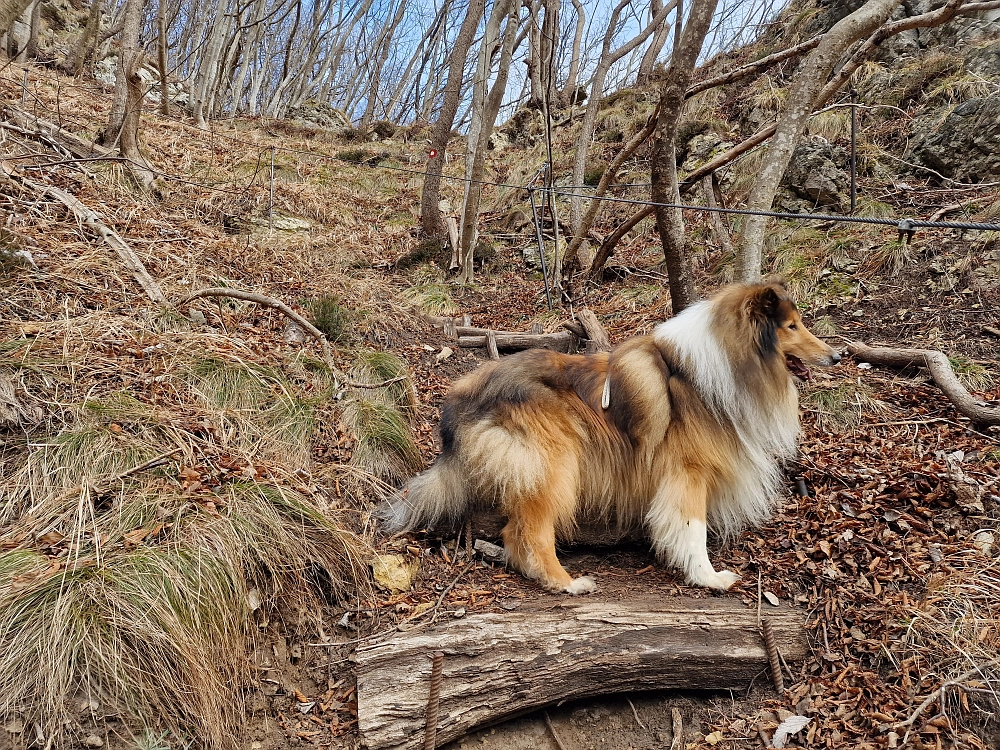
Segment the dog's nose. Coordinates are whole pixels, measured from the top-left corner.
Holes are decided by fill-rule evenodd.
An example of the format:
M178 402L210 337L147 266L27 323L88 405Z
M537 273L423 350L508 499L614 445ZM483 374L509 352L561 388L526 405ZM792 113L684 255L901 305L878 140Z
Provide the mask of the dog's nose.
M834 351L831 356L832 364L834 365L839 364L842 358L840 352Z

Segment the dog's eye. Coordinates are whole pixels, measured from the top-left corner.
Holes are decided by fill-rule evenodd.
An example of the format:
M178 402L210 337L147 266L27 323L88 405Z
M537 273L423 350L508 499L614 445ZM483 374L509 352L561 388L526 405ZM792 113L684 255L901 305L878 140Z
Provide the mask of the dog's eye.
M798 328L798 326L797 325L793 323L788 326L789 330L797 330Z

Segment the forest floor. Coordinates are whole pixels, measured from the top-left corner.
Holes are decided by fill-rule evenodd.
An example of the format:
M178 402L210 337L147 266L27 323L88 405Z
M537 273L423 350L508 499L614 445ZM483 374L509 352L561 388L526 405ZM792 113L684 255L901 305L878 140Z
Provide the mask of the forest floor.
M911 747L1000 748L995 654L1000 650L1000 432L976 430L921 371L893 372L846 360L801 386L803 425L800 455L789 467L779 510L768 524L710 552L716 564L743 575L743 583L727 595L757 607L759 589L802 610L812 648L780 697L762 681L746 694L658 694L593 699L548 710L564 748L664 748L671 742L670 708L682 709L685 747L756 748L792 712L812 718L793 743L812 748L900 747L912 716ZM498 220L527 197L498 190L481 234L491 249L469 288L450 287L434 264L398 265L419 247L413 231L424 145L399 138L380 143L351 142L295 124L236 120L215 123L209 132L150 114L143 121L142 141L166 188L158 198L138 194L120 164L66 160L42 138L7 128L0 158L31 179L67 189L125 237L171 301L203 286L228 286L271 296L305 312L322 296L337 295L351 320L332 356L344 370L360 344L393 352L406 362L417 392L412 426L424 465L435 459L438 407L452 382L484 362L484 351L460 349L415 311L471 315L474 325L507 330L558 330L570 308L547 309L540 275L522 255L535 242L531 226L512 232ZM286 370L304 348L319 356L314 342L297 340L278 311L246 303L199 303L198 314L167 316L149 301L111 250L56 203L9 179L0 186L11 244L29 250L37 267L5 261L0 336L8 363L44 355L54 379L36 401L50 411L121 389L147 405L159 404L156 378L169 374L177 340ZM887 228L812 227L780 224L773 270L788 277L809 325L831 340L943 349L977 400L1000 405L1000 242L995 233L922 231L906 246ZM352 652L357 639L396 628L431 605L466 565L453 540L418 534L390 541L372 532L373 494L348 499L355 527L380 552L396 552L420 564L411 590L396 594L369 587L350 605L329 601L319 617L289 606L254 620L256 686L248 692L240 744L249 749L359 746ZM592 308L616 342L650 330L670 312L655 232L646 230L618 249L608 281L579 290L574 306ZM20 67L0 73L0 101L91 139L103 122L109 91L33 68L23 91ZM595 576L603 597L704 595L639 547L566 551L570 572ZM481 562L459 579L441 603L440 616L510 609L559 599L501 567ZM341 486L325 468L349 463L354 446L337 410L320 410L308 459L274 476L301 473L318 494L341 497ZM538 714L468 736L454 747L555 748L552 731ZM129 746L132 729L118 714L87 708L70 717L72 738L99 737L110 746ZM725 280L725 260L698 218L691 217L700 290L707 295ZM910 178L908 190L880 198L907 216L926 216L956 196L918 190ZM32 734L12 719L0 731L0 748L31 746ZM4 461L15 466L28 447L25 435L4 440ZM979 668L920 712L916 708L947 681ZM274 229L268 229L269 172L274 158ZM201 477L226 475L207 455ZM185 740L156 732L160 746L181 747ZM167 464L164 477L182 476L184 466ZM32 429L63 423L48 415ZM809 493L793 493L800 477ZM59 558L58 542L45 554Z

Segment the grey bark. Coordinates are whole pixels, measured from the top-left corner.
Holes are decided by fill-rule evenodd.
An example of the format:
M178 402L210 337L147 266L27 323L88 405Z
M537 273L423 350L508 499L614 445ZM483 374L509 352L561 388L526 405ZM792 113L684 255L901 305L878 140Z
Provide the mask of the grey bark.
M473 256L478 233L478 219L482 188L478 182L484 178L487 143L494 126L505 92L518 29L518 3L512 0L495 4L489 19L479 55L473 95L472 120L467 138L466 181L460 230L460 250L458 260L462 270L458 279L460 283L471 283L473 279ZM495 80L492 87L487 87L493 68L493 61L499 48L500 56ZM499 36L501 22L506 15L506 26L501 40Z
M607 74L613 64L642 44L663 21L676 4L676 0L667 3L642 31L635 37L615 50L611 49L620 14L633 0L620 0L612 12L608 29L603 40L601 55L594 73L584 115L579 132L574 159L572 179L574 185L580 185L584 182L587 160L587 150L594 133L595 126ZM582 221L582 197L572 197L570 204L570 225L574 236L578 236Z
M119 38L119 53L117 59L116 84L108 124L100 140L103 145L111 145L117 141L126 117L128 105L128 76L137 75L141 54L138 44L144 8L145 0L127 0L124 11L123 26Z
M823 37L819 45L805 60L793 79L766 156L750 193L747 204L748 210L767 211L771 209L776 191L794 150L807 125L809 115L814 111L817 99L833 67L851 45L884 24L901 0L870 0L861 7L834 25ZM748 282L760 279L767 216L747 216L737 270L740 279Z
M387 21L376 43L376 57L374 65L370 72L370 81L368 91L368 101L359 128L366 133L373 121L382 73L389 55L392 40L396 30L402 21L406 7L406 0L399 0L394 16Z
M439 208L440 192L440 173L445 163L444 157L460 101L466 60L480 19L483 14L486 0L471 0L451 53L444 96L437 120L433 128L429 145L434 154L428 157L421 199L421 229L426 236L435 238L443 236L447 230Z
M744 691L767 670L768 660L756 611L733 598L663 597L657 600L607 602L550 596L539 606L525 606L513 612L476 614L460 619L449 618L428 629L415 628L380 641L360 643L356 655L359 730L368 750L417 750L423 742L431 668L430 653L444 653L436 734L439 747L475 728L565 700L645 690L683 689ZM802 661L809 653L803 613L784 605L765 612L780 653L789 664Z
M18 19L30 5L33 0L0 0L0 34L9 32L13 25L14 21Z
M576 14L576 20L569 68L565 84L560 94L560 101L565 106L575 102L579 71L580 67L582 42L586 24L586 15L585 8L581 0L571 0Z
M649 45L642 58L637 72L636 83L641 86L647 83L652 79L655 64L670 33L671 25L665 19L655 31ZM662 6L661 0L651 0L651 15L655 16ZM675 23L679 23L679 13Z
M717 0L694 0L687 21L683 26L661 89L660 108L654 132L651 162L651 198L655 203L676 204L680 202L676 170L675 147L677 129L684 102L684 94L691 81L693 71L712 20ZM697 299L681 209L658 206L655 210L657 225L664 251L664 260L668 274L672 308L674 316Z

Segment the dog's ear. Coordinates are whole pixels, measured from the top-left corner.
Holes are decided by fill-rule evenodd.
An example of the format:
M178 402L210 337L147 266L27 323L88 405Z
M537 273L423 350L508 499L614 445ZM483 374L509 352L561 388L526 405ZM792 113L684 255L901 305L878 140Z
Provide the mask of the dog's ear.
M761 321L774 320L778 315L778 311L782 302L788 299L787 290L782 282L771 282L756 287L749 297L747 307L751 317Z

